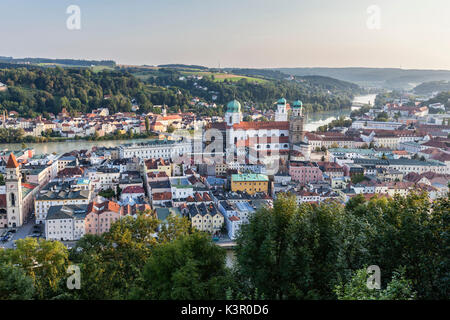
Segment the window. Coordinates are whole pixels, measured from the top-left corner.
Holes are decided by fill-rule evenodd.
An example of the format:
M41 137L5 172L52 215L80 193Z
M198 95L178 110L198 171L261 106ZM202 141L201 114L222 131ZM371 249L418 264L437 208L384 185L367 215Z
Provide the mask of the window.
M14 206L15 206L15 194L13 193L10 194L11 205Z

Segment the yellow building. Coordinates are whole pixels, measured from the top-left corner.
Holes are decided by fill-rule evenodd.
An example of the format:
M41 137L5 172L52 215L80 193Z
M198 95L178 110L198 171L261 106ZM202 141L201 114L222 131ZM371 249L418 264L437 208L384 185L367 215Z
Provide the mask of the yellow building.
M244 191L252 195L258 192L263 192L268 193L269 180L267 175L259 174L233 174L231 177L231 190L235 192L238 191Z
M192 224L192 227L200 231L204 231L213 234L215 234L220 231L224 223L224 217L218 208L214 203L202 204L195 204L189 205L183 208L182 211L184 214L189 216Z

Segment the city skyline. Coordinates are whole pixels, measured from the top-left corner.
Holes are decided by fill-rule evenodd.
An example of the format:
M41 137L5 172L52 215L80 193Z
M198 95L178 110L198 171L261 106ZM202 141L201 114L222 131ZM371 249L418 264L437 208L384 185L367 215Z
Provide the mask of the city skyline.
M450 60L446 55L450 50L450 42L443 39L450 39L450 21L445 17L450 5L443 0L435 0L425 4L419 1L397 1L393 3L386 1L341 1L337 3L330 1L241 1L231 0L226 3L215 1L207 2L198 0L180 1L118 1L112 4L103 0L93 3L83 0L60 1L56 3L46 0L35 3L5 0L0 5L1 36L4 44L0 50L0 55L17 57L68 58L92 60L113 60L120 64L153 65L179 63L218 67L274 68L283 67L355 67L450 70ZM80 9L81 30L69 30L65 24L70 16L66 11L70 5L77 5Z

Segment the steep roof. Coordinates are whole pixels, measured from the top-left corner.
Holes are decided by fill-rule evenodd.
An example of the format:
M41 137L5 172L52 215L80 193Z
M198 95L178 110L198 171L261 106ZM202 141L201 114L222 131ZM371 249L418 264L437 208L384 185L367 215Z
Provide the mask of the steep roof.
M289 130L289 122L287 121L262 121L258 122L254 121L256 122L241 122L238 124L234 124L233 127L236 130L240 129L247 130L255 130L268 129Z
M7 162L6 168L15 168L19 167L19 165L13 153L11 153Z

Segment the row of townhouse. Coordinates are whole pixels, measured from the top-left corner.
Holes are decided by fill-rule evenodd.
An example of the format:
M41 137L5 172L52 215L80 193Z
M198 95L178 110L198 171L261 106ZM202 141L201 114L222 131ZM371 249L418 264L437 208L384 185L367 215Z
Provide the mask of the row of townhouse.
M402 143L423 141L424 142L429 140L431 138L427 135L410 130L364 130L361 134L361 138L364 142L368 144L373 143L377 147L384 147L389 148L395 150L399 148Z
M45 221L45 235L46 239L51 240L74 241L78 240L86 234L99 235L109 231L112 224L122 218L129 216L134 216L139 212L148 212L151 207L147 204L138 204L122 206L117 202L107 200L103 201L98 201L94 200L88 204L73 204L53 206L50 208Z
M181 211L184 216L188 217L192 224L192 227L200 231L208 232L212 234L216 234L220 231L224 224L224 217L218 207L215 203L203 203L199 204L194 204L184 205L180 207Z

